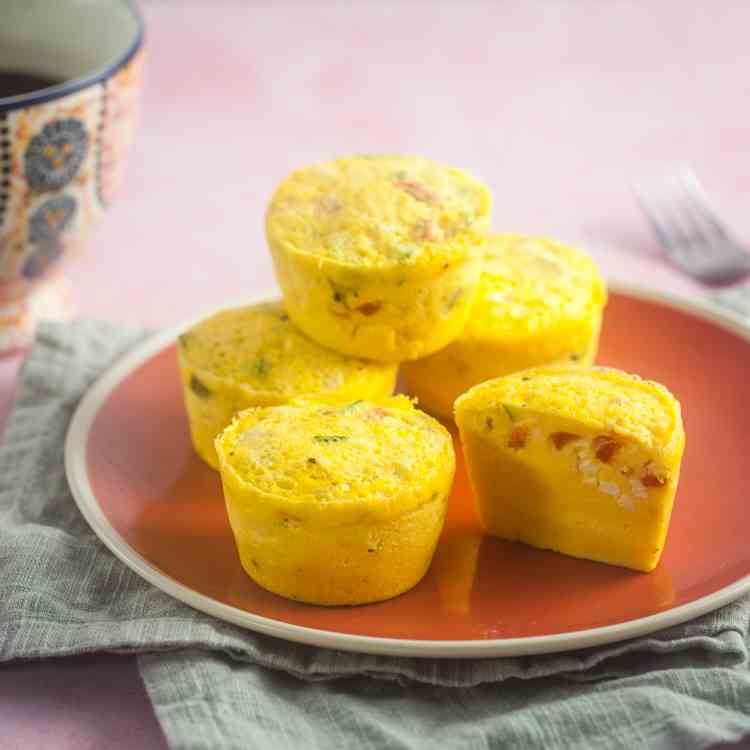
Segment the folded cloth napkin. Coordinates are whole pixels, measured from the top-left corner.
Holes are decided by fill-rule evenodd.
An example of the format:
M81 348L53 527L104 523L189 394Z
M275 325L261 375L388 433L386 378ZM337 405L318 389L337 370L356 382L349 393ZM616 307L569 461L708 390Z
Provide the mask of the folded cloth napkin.
M150 586L111 555L90 530L76 508L64 477L63 448L67 425L82 394L104 369L143 338L144 334L99 322L83 321L68 325L44 325L22 370L18 395L0 451L0 660L67 655L96 651L137 652L143 681L172 748L228 748L477 747L516 746L552 749L584 747L699 747L733 740L750 731L749 597L686 624L628 642L563 654L518 658L468 660L393 658L340 652L289 643L241 629L191 609Z

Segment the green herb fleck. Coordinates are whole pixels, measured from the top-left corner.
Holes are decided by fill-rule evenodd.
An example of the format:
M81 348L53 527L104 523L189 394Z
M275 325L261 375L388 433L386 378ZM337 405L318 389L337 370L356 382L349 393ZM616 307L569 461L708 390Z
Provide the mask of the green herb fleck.
M312 437L314 441L320 443L338 443L346 441L349 437L342 435L316 435Z
M269 368L268 364L264 358L260 357L254 362L254 370L257 376L261 378L265 377L267 373Z
M343 406L340 410L341 413L346 414L350 413L355 410L358 406L364 402L363 399L360 399Z
M184 348L187 348L189 343L190 337L189 333L185 333L179 336L178 335L178 340L179 344Z
M576 353L572 353L570 356L570 360L574 362L576 362L580 361L581 357L582 356Z
M457 287L450 296L447 300L445 307L446 311L451 311L458 303L462 298L466 290L462 287Z
M515 421L515 417L509 406L505 405L507 404L502 404L503 409L507 415L510 421L513 422Z
M344 305L348 310L347 297L350 295L356 297L358 296L358 290L355 288L342 285L329 278L325 278L331 289L334 302Z
M407 242L401 242L397 248L397 255L396 260L400 263L406 263L409 261L413 260L420 251L420 247L415 244Z
M474 212L464 211L461 215L462 222L465 227L469 227L473 222L475 218Z
M191 391L198 397L202 399L210 398L211 392L203 382L199 380L195 374L192 374L189 384Z

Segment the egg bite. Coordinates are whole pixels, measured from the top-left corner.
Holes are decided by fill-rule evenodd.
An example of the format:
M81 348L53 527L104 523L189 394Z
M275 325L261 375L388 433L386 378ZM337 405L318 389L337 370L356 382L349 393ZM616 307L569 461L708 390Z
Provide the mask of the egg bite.
M594 262L583 252L557 241L511 234L491 234L478 291L467 323L460 335L444 348L428 357L404 364L402 371L405 378L407 391L419 399L420 407L444 420L452 420L454 400L477 383L532 367L562 363L588 366L593 363L597 352L603 310L607 297L605 284Z
M483 527L493 535L574 556L650 572L658 564L665 542L678 481L685 438L679 402L664 386L609 368L548 367L530 370L478 384L456 400L455 414Z
M487 239L491 207L491 194L480 182L460 170L417 157L386 155L348 157L299 169L283 181L272 198L266 215L266 232L276 272L291 319L311 338L346 355L396 363L423 357L448 344L464 328L476 291Z
M275 301L224 310L200 322L178 337L177 354L192 440L196 451L211 467L218 469L218 462L214 445L215 438L229 423L236 412L249 407L282 404L297 396L309 394L333 395L344 401L360 398L382 398L393 393L397 371L396 366L346 357L319 345L304 335L291 321L282 302Z
M228 514L242 566L253 581L273 593L302 602L323 605L353 605L389 599L415 586L426 573L442 529L455 468L455 457L451 436L441 424L419 410L404 395L374 402L362 400L343 405L301 399L284 406L249 409L239 414L217 439L216 444Z

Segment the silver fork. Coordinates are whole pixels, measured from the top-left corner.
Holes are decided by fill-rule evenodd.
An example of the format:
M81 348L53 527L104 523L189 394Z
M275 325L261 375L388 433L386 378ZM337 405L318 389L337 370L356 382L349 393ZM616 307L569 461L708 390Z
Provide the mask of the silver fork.
M719 286L732 284L750 275L750 255L733 235L711 205L705 190L693 171L688 166L679 166L672 172L660 178L635 181L633 185L636 197L666 254L677 267L692 277L705 284Z

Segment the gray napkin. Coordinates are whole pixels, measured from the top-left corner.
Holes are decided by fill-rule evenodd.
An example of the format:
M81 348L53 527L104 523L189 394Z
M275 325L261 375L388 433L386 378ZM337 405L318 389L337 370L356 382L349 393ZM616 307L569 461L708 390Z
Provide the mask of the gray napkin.
M228 748L477 747L513 746L546 748L703 746L750 733L750 671L748 664L750 597L689 623L636 640L594 649L537 657L473 660L426 660L350 654L294 644L246 631L193 610L151 587L112 556L96 538L78 512L68 489L63 468L63 443L68 424L79 398L102 371L142 338L143 334L100 322L81 321L71 325L44 325L22 370L18 396L0 452L0 660L67 655L96 651L137 652L143 679L169 743L174 748Z

